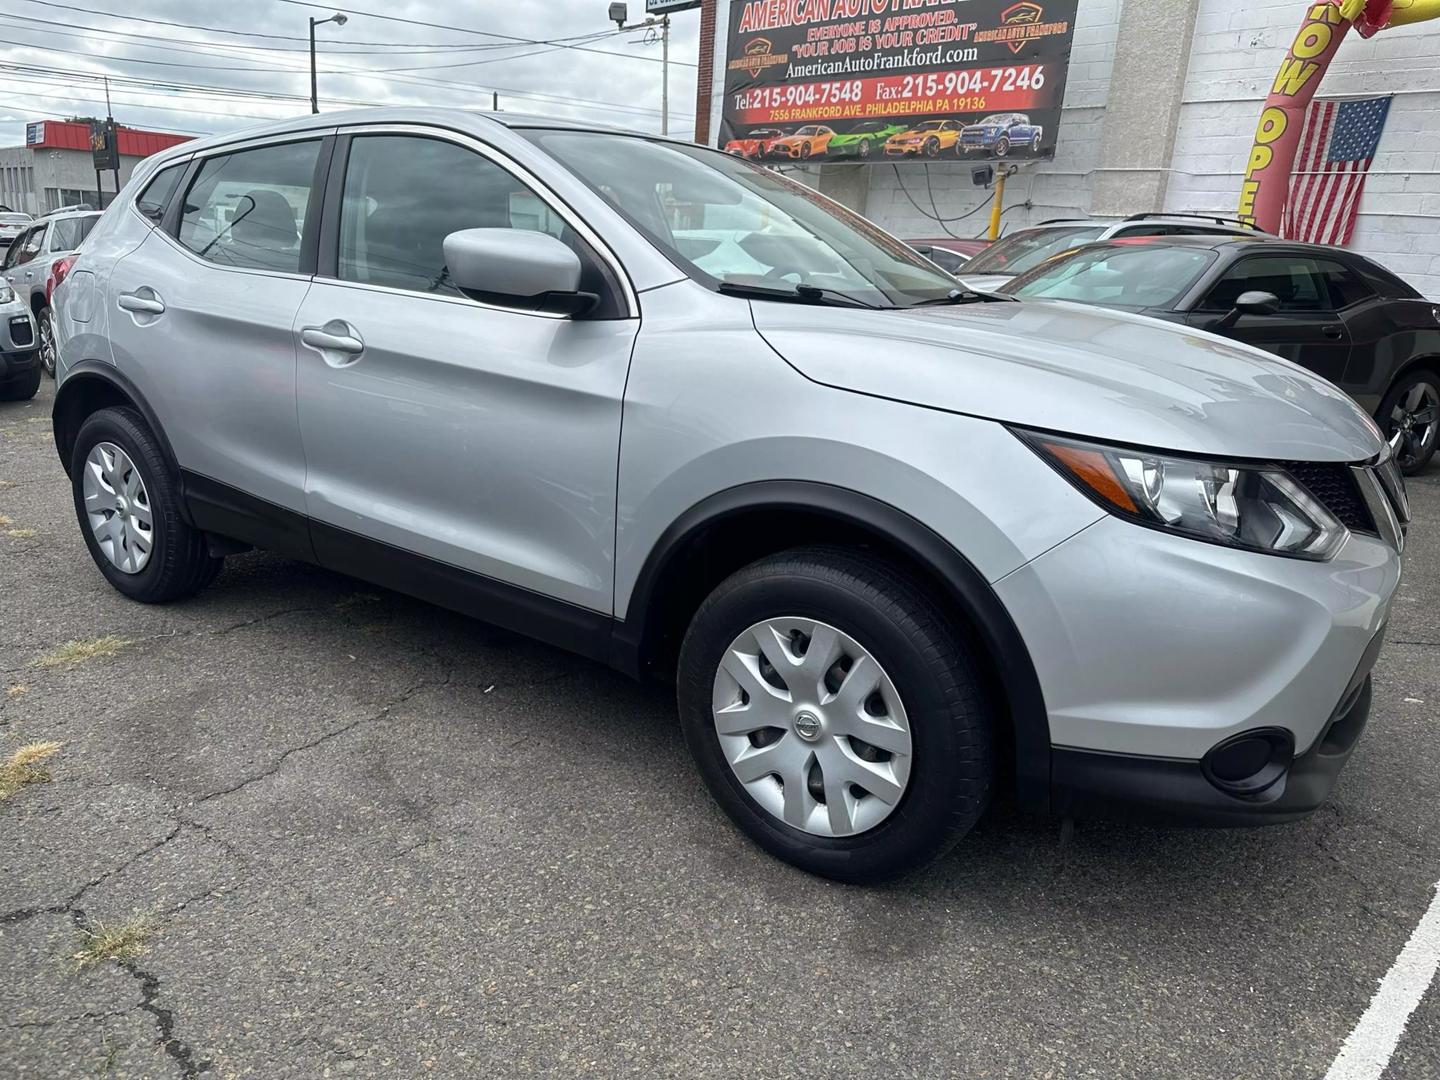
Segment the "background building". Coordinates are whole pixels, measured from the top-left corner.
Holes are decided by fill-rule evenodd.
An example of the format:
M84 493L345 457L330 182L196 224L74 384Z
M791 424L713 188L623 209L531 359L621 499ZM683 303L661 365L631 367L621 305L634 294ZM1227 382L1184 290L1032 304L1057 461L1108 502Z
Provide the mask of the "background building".
M1005 191L1007 229L1059 216L1115 216L1158 210L1236 214L1242 171L1265 96L1307 10L1302 0L1080 0L1055 159L1024 166ZM1440 297L1440 26L1434 22L1385 30L1369 41L1348 34L1318 92L1320 98L1395 95L1364 194L1352 248L1375 258L1432 298ZM904 238L983 234L987 214L975 211L988 195L973 186L967 164L882 164L871 166L826 165L806 170L822 190ZM698 138L712 144L719 129L729 9L742 0L706 0L702 21Z
M26 146L0 149L0 205L36 215L62 206L85 203L100 209L103 201L96 189L96 176L91 151L89 123L45 120L27 124ZM117 127L121 184L127 181L137 161L190 138L186 136L121 127ZM101 174L104 205L114 196L114 173Z

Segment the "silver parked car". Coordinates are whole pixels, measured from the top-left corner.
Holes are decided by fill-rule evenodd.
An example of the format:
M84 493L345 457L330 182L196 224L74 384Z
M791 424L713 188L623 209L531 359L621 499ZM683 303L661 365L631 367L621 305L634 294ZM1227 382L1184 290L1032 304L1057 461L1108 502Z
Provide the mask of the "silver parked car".
M669 140L514 116L408 109L330 114L183 145L147 161L95 230L57 296L61 366L53 428L84 538L101 573L123 594L150 603L192 595L249 544L285 553L520 630L642 677L675 680L683 732L707 787L745 832L782 859L840 880L874 881L902 873L945 851L973 826L999 785L1013 785L1022 807L1064 815L1115 812L1222 825L1293 821L1324 802L1367 721L1370 676L1397 584L1407 511L1402 482L1372 421L1336 388L1296 366L1204 332L1098 309L969 294L907 247L792 180L723 153Z
M0 265L0 277L22 299L33 315L39 331L40 343L39 357L42 368L51 376L55 375L56 348L50 300L55 285L68 271L75 254L101 216L97 211L74 212L66 210L46 215L30 224L10 247Z

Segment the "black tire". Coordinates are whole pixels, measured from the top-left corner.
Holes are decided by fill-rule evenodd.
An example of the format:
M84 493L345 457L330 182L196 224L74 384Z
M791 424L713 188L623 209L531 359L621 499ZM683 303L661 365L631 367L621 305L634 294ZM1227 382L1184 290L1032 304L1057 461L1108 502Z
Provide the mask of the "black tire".
M56 348L52 308L42 308L36 317L40 342L39 360L45 374L53 379L56 374Z
M1440 377L1430 368L1408 370L1388 391L1377 412L1377 418L1387 438L1393 440L1397 433L1404 431L1395 455L1397 463L1405 475L1413 475L1423 470L1433 457L1440 439ZM1424 386L1421 396L1427 406L1419 412L1420 418L1429 417L1424 423L1416 424L1405 404L1417 388ZM1404 417L1411 417L1408 425Z
M1039 154L1041 150L1042 140L1042 133L1038 132L1033 136L1031 147L1032 153Z
M210 556L206 536L181 519L181 494L178 480L168 467L156 439L138 412L126 407L110 407L88 416L77 435L71 461L73 500L82 535L98 568L114 588L132 599L146 603L163 603L190 597L209 584L220 571L224 560ZM125 573L113 565L102 551L90 527L84 503L83 483L87 457L97 443L108 442L121 448L139 470L144 483L153 520L152 547L148 563L136 574Z
M995 151L997 158L1003 158L1008 155L1010 148L1010 143L1008 137L1001 135L996 144Z
M801 158L808 159L811 157L812 147L810 143L807 142L802 144L801 151Z
M868 159L872 153L872 144L870 140L862 139L859 144L858 154L863 159Z
M4 383L0 383L0 401L25 401L34 398L38 391L41 383L41 368L38 363L27 372Z
M677 696L684 735L706 785L732 820L770 854L810 872L850 883L878 883L916 870L949 850L973 827L989 802L993 778L992 720L972 653L922 585L891 564L841 548L814 547L791 550L756 562L723 581L700 606L683 641L677 679ZM850 836L820 836L792 827L760 806L737 779L720 745L712 711L713 687L720 661L735 638L758 621L790 615L817 619L845 632L865 647L888 673L905 706L914 747L908 784L894 810L873 829Z
M938 138L929 137L924 144L923 150L926 157L934 158L938 155L940 148L940 144Z

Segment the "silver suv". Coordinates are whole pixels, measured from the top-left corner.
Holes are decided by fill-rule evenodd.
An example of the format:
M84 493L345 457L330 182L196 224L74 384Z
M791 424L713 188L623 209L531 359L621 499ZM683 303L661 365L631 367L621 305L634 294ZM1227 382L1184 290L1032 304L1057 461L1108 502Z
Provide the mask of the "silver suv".
M1235 219L1188 213L1140 213L1121 219L1088 218L1052 219L1012 232L976 255L958 273L966 287L988 290L1000 289L1013 278L1038 266L1048 258L1085 244L1114 239L1183 235L1269 235L1253 226Z
M150 603L187 597L215 577L225 556L258 545L476 615L645 678L674 679L684 734L707 786L736 823L769 851L811 871L855 882L884 879L925 863L966 834L1003 783L1025 808L1063 815L1115 812L1226 825L1296 820L1321 805L1367 721L1370 673L1400 574L1406 499L1379 432L1345 394L1296 366L1204 332L1097 309L969 294L900 242L792 180L720 152L668 140L504 115L410 109L334 114L180 146L148 161L98 225L57 295L61 364L53 427L85 541L100 572L123 594Z
M55 285L68 271L71 257L76 253L102 214L92 211L57 211L36 220L20 234L0 262L0 275L32 313L39 332L39 360L44 371L52 377L55 373L56 353L54 331L50 300Z

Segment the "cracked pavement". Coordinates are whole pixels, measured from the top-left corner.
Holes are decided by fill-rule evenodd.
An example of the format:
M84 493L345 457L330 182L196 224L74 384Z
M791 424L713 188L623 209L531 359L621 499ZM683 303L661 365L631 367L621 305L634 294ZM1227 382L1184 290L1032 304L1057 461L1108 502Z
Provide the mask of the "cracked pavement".
M0 731L0 754L31 740L61 740L50 782L0 803L0 1077L26 1078L610 1076L1321 1077L1429 902L1440 868L1440 628L1440 468L1410 484L1417 514L1405 581L1378 669L1373 720L1330 805L1306 823L1251 831L1164 831L1082 821L1062 848L1057 824L1023 819L1001 804L951 856L924 873L884 889L855 889L807 877L760 854L713 807L688 762L665 688L641 688L598 666L389 592L263 553L234 557L214 586L192 601L165 607L135 605L111 590L89 562L50 439L48 381L35 403L0 405L0 612L0 690ZM1440 1077L1440 992L1433 986L1413 1016L1386 1077ZM154 928L142 956L74 971L80 931L140 917ZM52 668L34 662L65 643L108 635L131 642L115 655Z

